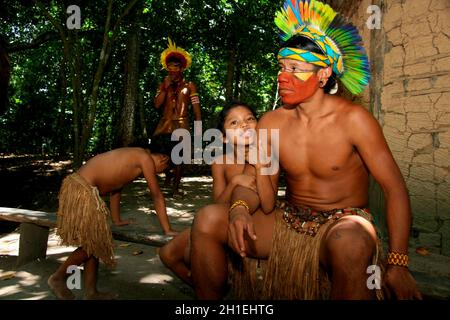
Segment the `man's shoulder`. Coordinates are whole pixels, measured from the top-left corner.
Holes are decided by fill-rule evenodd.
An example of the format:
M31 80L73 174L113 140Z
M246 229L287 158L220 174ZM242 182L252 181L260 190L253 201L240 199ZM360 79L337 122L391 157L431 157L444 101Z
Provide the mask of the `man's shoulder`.
M334 96L332 98L333 108L335 108L337 113L339 117L345 121L369 121L375 119L371 112L364 107L360 104L356 103L341 97Z
M379 130L380 126L379 122L369 110L360 104L350 101L344 98L336 97L336 115L337 120L336 124L343 128L351 128L353 129L347 132L352 136L354 136L359 132L374 132Z
M191 90L196 90L196 85L193 81L187 80L185 80L185 84L187 88L188 87Z
M288 113L286 109L282 107L279 107L279 108L265 112L258 122L258 127L270 127L277 126L281 123L287 119Z

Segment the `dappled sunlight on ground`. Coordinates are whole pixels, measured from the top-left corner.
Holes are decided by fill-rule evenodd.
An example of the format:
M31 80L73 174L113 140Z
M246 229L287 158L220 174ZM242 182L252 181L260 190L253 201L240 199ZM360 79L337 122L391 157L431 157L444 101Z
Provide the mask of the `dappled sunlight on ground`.
M194 299L194 292L161 263L157 252L157 248L141 244L120 241L114 240L114 250L117 261L116 269L108 269L101 263L99 268L98 283L99 290L117 292L121 299ZM6 275L5 279L0 281L0 299L19 299L23 300L50 299L56 299L47 286L47 279L77 247L60 246L60 239L56 234L54 229L50 229L47 252L47 258L42 260L33 262L17 268L16 263L18 252L20 236L17 229L12 232L0 235L0 275ZM186 177L182 178L181 187L185 196L177 198L172 198L170 187L164 185L164 175L160 175L158 179L163 193L165 197L169 219L174 229L180 231L190 226L196 213L201 207L211 203L212 180L210 176ZM132 225L162 236L162 232L149 190L145 179L138 179L123 189L121 203L121 219L133 219ZM82 298L83 290L72 290L78 299ZM81 273L85 272L80 266Z
M34 275L28 272L22 271L20 271L15 274L16 277L21 279L20 281L19 279L19 284L23 286L29 286L34 285L38 282L41 277L36 275Z
M158 178L161 189L165 197L167 214L169 217L170 223L174 225L176 230L180 230L191 225L196 212L202 207L211 203L212 178L210 176L188 177L183 177L181 183L181 189L185 194L181 197L172 197L170 187L164 184L164 175L159 175ZM151 196L144 178L140 178L124 188L122 192L121 209L121 215L122 219L134 219L133 225L144 226L151 225L152 230L156 232L161 232L158 220Z
M2 274L8 273L11 275L0 282L0 299L8 299L16 295L21 295L26 296L23 294L27 291L30 291L28 296L24 299L43 299L48 295L47 288L43 288L41 285L42 281L42 276L26 271L14 271L0 272L0 278L2 278Z
M44 292L40 292L32 293L33 296L28 298L22 299L25 300L43 300L47 298L48 294L46 291L42 291Z
M8 286L5 287L1 288L0 289L0 298L10 296L19 293L20 291L21 290L19 285L12 285Z
M158 284L162 284L173 280L174 279L173 277L166 274L151 274L144 277L139 280L139 283L145 283Z
M194 291L180 280L162 264L157 253L157 248L140 244L124 242L115 240L115 256L117 260L117 265L115 269L110 269L100 264L98 279L98 290L103 291L109 291L118 293L121 299L194 299ZM60 265L68 256L67 250L71 252L75 248L54 246L48 250L46 259L29 263L17 269L15 263L17 256L0 256L0 280L0 299L39 300L51 300L55 299L47 284L47 279ZM72 290L78 300L83 298L83 281L82 288ZM83 277L83 266L79 268Z

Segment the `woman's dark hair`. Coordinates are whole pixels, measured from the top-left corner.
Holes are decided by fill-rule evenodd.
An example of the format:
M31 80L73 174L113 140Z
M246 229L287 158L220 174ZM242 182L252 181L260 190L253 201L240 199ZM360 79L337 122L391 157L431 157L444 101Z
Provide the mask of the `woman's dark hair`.
M281 43L281 48L288 47L296 48L301 49L315 53L324 55L324 53L316 43L309 39L303 36L298 35L290 38L286 41ZM329 93L331 89L335 88L336 82L336 76L334 72L332 73L323 89L325 93ZM316 67L319 68L321 67Z
M247 104L236 101L234 101L223 107L218 116L216 128L220 130L223 134L225 131L224 126L225 120L231 110L237 107L243 107L247 109L252 113L255 118L257 118L257 114L253 108Z

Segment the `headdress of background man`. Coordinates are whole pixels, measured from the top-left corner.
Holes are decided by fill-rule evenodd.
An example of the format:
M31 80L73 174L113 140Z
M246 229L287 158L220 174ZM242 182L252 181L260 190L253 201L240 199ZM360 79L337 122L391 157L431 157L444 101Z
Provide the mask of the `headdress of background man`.
M182 71L186 70L187 69L191 66L192 60L191 55L182 48L181 47L177 47L175 43L169 38L168 41L168 46L161 54L160 61L164 69L168 70L169 71L168 67L168 63L173 59L175 58L176 60L180 61L181 65L180 66Z

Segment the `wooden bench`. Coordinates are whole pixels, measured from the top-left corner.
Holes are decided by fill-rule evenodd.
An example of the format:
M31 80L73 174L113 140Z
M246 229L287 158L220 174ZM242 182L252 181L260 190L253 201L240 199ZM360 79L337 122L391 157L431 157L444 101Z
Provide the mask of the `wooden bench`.
M49 229L56 227L56 213L4 207L0 207L0 220L3 220L20 223L19 255L17 261L17 267L38 259L45 259L46 255L48 238L49 234ZM147 245L160 247L172 239L172 237L157 233L149 228L141 227L132 225L120 227L111 226L113 237L117 240L139 243Z

